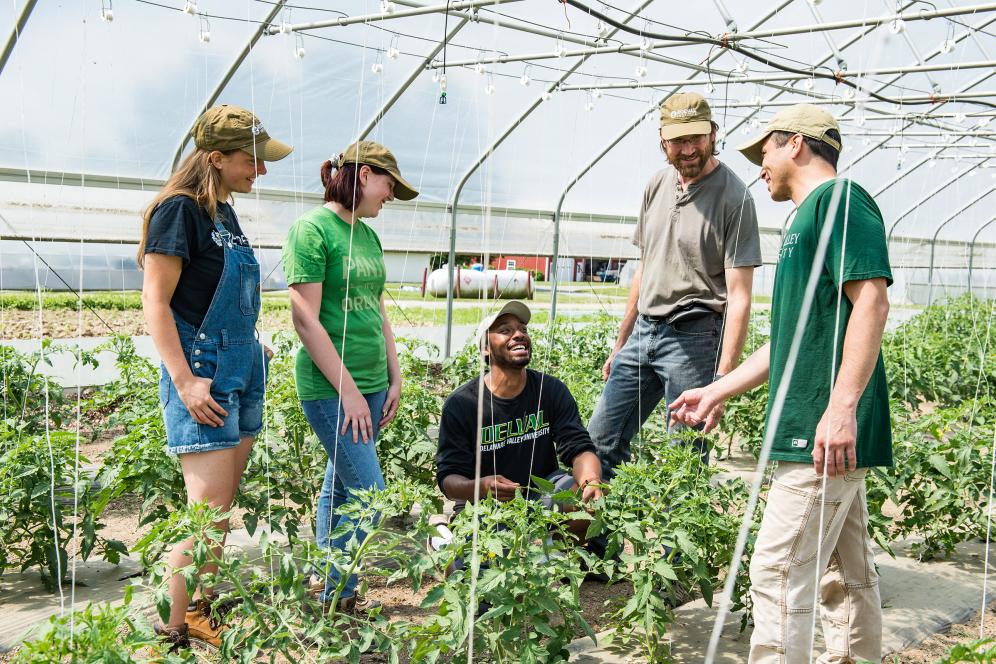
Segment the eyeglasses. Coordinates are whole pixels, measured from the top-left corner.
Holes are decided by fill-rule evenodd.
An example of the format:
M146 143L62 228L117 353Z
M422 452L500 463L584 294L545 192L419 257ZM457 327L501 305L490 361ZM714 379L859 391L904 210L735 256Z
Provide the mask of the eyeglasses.
M666 146L682 149L687 146L693 147L697 147L703 144L708 135L704 134L699 134L688 138L668 139L662 139Z

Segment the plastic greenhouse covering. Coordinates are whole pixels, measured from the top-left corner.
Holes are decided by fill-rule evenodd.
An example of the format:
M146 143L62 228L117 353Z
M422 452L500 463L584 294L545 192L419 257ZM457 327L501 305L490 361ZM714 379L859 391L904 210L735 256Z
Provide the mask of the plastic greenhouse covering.
M874 194L890 227L898 297L920 301L929 280L944 288L966 288L970 264L978 293L990 292L996 255L993 209L996 13L994 4L793 0L681 3L642 0L630 6L594 1L575 5L546 0L427 3L410 0L321 3L215 0L109 0L66 3L13 1L0 3L0 24L9 34L0 68L0 230L4 288L24 287L25 244L48 257L73 252L73 271L95 276L87 288L135 288L137 277L110 273L135 269L128 261L140 231L139 214L186 149L191 124L208 104L229 103L253 109L271 133L295 147L290 158L272 166L258 190L237 208L260 249L276 249L293 219L320 199L319 164L362 135L389 146L422 195L410 204L393 204L374 224L388 252L446 252L456 205L456 252L553 255L557 211L561 212L559 255L634 258L629 236L648 176L665 165L657 140L657 105L675 89L697 90L708 98L720 128L720 159L752 186L760 220L765 263L757 289L768 285L787 211L757 186L756 169L732 149L786 104L804 101L825 105L840 121L844 139L841 170ZM642 36L642 32L726 36L766 60L766 64L720 44L667 42ZM584 7L626 23L631 33L616 29L589 14ZM421 271L406 270L400 279L418 280ZM263 256L276 268L277 252Z

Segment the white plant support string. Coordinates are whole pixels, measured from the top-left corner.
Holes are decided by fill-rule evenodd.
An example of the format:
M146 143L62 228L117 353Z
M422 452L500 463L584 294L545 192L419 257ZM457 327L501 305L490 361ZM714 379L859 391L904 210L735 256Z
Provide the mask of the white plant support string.
M83 314L84 280L84 250L83 231L80 227L77 316L77 331L76 392L73 482L73 521L69 619L70 623L70 649L72 653L75 634L75 617L76 577L80 543L78 536L79 520L78 510L79 506L79 485L80 481L79 470L81 421L82 359ZM86 66L81 64L80 70L81 82L80 124L83 135L81 172L86 173ZM87 46L88 26L84 11L83 30L83 56L80 63L87 63ZM81 198L86 201L86 179L83 175L81 187Z
M815 639L816 617L820 594L820 582L826 570L826 566L822 564L827 482L829 477L827 473L831 452L829 445L833 429L832 424L832 400L828 399L826 411L828 415L826 425L826 445L818 498L820 504L819 515L819 526L816 536L817 549L814 564L814 588L812 602L812 613L810 646L807 655L811 663ZM838 273L835 312L835 324L829 388L828 394L832 395L839 368L837 364L837 354L840 342L840 323L843 294L844 270L852 183L849 179L846 184L847 191L844 204L844 217L842 233L841 261ZM828 215L823 224L832 226L836 224L836 218ZM849 461L845 456L843 469L847 472ZM841 518L847 518L845 513ZM854 461L856 467L856 455Z
M480 525L480 491L482 452L482 429L484 404L485 374L486 367L482 353L478 351L478 388L475 445L474 507L472 523L471 574L468 602L468 645L467 664L474 664L474 641L477 612L477 584L480 571L480 554L479 547ZM489 248L491 209L492 166L489 160L481 174L484 185L483 216L484 262L486 266L489 261ZM489 95L486 112L488 136L493 135L495 115L494 110L494 95ZM488 314L486 310L488 295L486 288L482 288L481 298L482 308L482 318ZM497 26L492 27L492 48L497 41ZM489 392L491 400L491 421L494 426L493 393ZM494 471L496 471L496 450L492 449ZM478 124L478 139L480 144L480 128ZM485 340L489 336L485 330Z
M254 42L250 39L247 58L249 69L250 112L256 117L255 95ZM266 506L268 537L273 531L272 525L273 521L271 498L271 486L272 478L269 457L266 453L264 474L266 481L267 502ZM269 408L269 397L268 381L264 379L263 402L263 415L264 429L260 432L263 436L263 441L254 441L253 445L260 444L268 447L269 437L265 426ZM257 219L259 218L259 191L254 187L253 192L254 209ZM251 0L247 0L246 11L246 24L251 32ZM274 564L272 556L267 556L270 578L274 577ZM269 589L270 598L271 602L275 602L275 588L271 582ZM260 360L265 363L265 350L260 343ZM255 165L257 158L255 141L252 146L252 154ZM258 286L261 300L260 315L262 312L262 280ZM249 463L251 455L251 450L246 459L246 463L242 472L244 473ZM233 498L233 505L235 496L239 489L237 485ZM259 249L254 245L254 253ZM258 231L254 239L258 239ZM288 630L294 635L294 630Z
M985 614L988 603L987 595L988 587L988 579L990 567L990 548L992 528L994 497L994 483L996 483L996 426L994 426L994 436L991 448L990 475L988 503L987 509L985 549L983 577L982 600L980 610L980 639L985 638ZM988 348L989 335L991 329L993 314L996 309L996 299L990 303L990 312L987 327L986 343L981 350L981 364L977 386L976 403L984 372L985 359ZM970 427L974 425L974 407ZM971 433L968 438L971 440Z
M266 500L267 530L263 537L271 537L273 530L273 516L271 496L272 477L269 457L267 453L264 472L266 480ZM269 447L270 439L266 425L269 409L268 370L264 376L263 405L263 419L264 427L261 431L263 441L255 440L253 445L260 444ZM255 90L254 49L253 41L250 39L247 57L249 64L250 111L255 117ZM309 654L308 648L295 629L287 623L283 615L278 611L277 615L283 627L295 639L306 662L315 661ZM254 188L252 193L255 206L254 213L259 220L259 190ZM246 23L251 33L251 15L252 1L247 0ZM273 555L267 555L267 562L271 579L275 576ZM270 602L275 604L275 584L269 583ZM266 367L265 348L260 343L260 359L262 366ZM258 246L259 233L257 228L253 249L254 253L262 250ZM260 316L262 312L262 270L260 270L261 280L258 286L261 301ZM244 475L250 461L251 449L242 471ZM255 163L257 158L255 142L252 147L252 155ZM236 486L232 499L233 504L240 487Z
M350 308L346 307L344 313L340 357L341 362L336 391L339 401L339 406L337 411L332 460L333 478L336 473L339 442L344 406L342 402L342 386L346 370L345 359L347 350L346 343ZM358 201L357 195L363 196L358 180L360 169L358 165L354 172L353 189L352 193L354 202L353 217L350 229L346 261L347 268L344 272L346 276L345 291L348 295L350 285L354 231L358 219L355 213L355 205ZM358 99L363 99L366 71L367 39L370 35L365 31L361 60ZM334 520L333 513L334 483L333 483L327 527L330 539L332 534L331 524ZM354 135L359 134L362 112L362 103L356 107ZM372 440L365 443L362 440L362 433L356 430L358 423L353 422L353 434L359 436L360 444L375 444ZM332 555L331 541L326 553L325 570L330 567ZM380 414L370 413L371 423L374 417L380 418ZM343 584L348 582L348 578L340 579L339 583ZM357 157L359 152L359 145L356 145ZM347 496L350 491L346 488ZM330 178L334 173L330 172Z
M830 453L829 444L831 440L833 415L831 411L832 403L828 397L827 410L826 434L823 465L818 496L820 506L818 528L816 536L816 557L814 563L814 586L813 590L809 648L807 652L807 661L811 663L815 644L816 620L821 588L821 580L826 571L826 566L822 563L827 484ZM841 181L835 185L834 196L838 186L846 186L842 235L841 258L837 281L833 351L831 358L830 382L827 394L832 395L840 367L837 366L837 354L841 342L840 335L841 312L843 301L844 269L847 246L847 235L850 207L852 182L848 180L846 185ZM875 48L860 70L867 69L869 65L880 60L886 37L882 37L875 41ZM831 202L831 212L823 222L832 228L836 223L836 209ZM846 474L849 460L844 458L844 470ZM864 6L863 15L867 16L867 6ZM863 78L859 78L857 83L860 87ZM856 455L853 463L857 466Z
M62 582L62 572L63 562L60 550L60 543L56 513L54 454L51 441L49 389L48 377L43 377L44 394L45 437L50 461L50 489L49 493L51 521L56 568L56 583L59 595L59 617L65 616L65 595ZM39 258L37 253L33 252L32 257L35 288L38 305L37 314L39 349L39 361L37 367L45 363L44 324L43 314L44 306L39 270ZM24 104L26 97L24 93L24 69L22 65L19 70L21 134L23 156L28 185L32 183L27 145L26 122ZM15 34L20 41L20 35L15 23ZM26 391L30 386L30 381L34 376L30 376ZM33 217L34 206L30 208ZM27 407L27 398L23 407ZM32 222L31 229L36 227ZM22 418L25 411L22 407ZM37 239L33 235L32 242Z

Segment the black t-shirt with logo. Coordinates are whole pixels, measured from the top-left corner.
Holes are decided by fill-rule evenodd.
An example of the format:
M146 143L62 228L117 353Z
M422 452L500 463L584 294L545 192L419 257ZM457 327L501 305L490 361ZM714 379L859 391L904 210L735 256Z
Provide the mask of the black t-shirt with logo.
M145 253L154 253L182 257L183 268L170 305L179 316L195 327L199 327L206 315L224 268L224 256L223 241L206 210L189 197L178 195L163 201L155 210L149 224ZM240 226L233 208L229 204L218 202L217 211L222 223L231 236L231 241L244 246L251 246Z
M484 385L483 416L481 430L482 459L481 476L499 474L524 486L530 485L530 475L546 477L558 469L558 459L568 469L578 454L596 450L586 429L582 424L576 402L564 383L554 377L527 369L527 383L519 395L510 399L498 398ZM477 438L477 410L479 379L475 378L460 387L447 398L442 411L436 460L439 487L446 476L455 474L470 478L475 476L475 445Z

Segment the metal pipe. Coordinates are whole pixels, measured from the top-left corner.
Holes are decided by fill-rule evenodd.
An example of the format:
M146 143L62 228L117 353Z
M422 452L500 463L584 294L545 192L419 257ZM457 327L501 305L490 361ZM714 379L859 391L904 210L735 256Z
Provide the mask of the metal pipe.
M447 63L447 66L471 66L479 64L495 64L579 56L584 55L616 53L626 53L630 54L642 51L652 51L658 49L676 47L675 41L655 41L648 44L622 44L615 46L598 46L559 53L555 51L517 55L498 56L491 58L480 58L460 60ZM848 27L861 27L873 29L877 26L876 19L871 19L863 22L840 22L848 23ZM735 35L726 35L727 41L740 40L752 34L748 32ZM671 82L645 83L638 87L644 87L656 85L667 86L679 84ZM951 68L958 65L948 65L922 71L938 71ZM965 8L942 11L957 11L961 13L974 13ZM884 18L892 20L899 16L910 16L914 14L897 14ZM996 11L996 4L984 6L990 8L985 11ZM798 28L799 32L809 32L808 29ZM839 54L839 50L835 48L831 55ZM780 80L770 77L766 80ZM838 24L823 24L833 26ZM794 34L793 31L785 34ZM854 75L847 72L848 76ZM442 65L431 65L437 67Z
M927 306L929 307L932 303L933 279L935 260L935 252L937 237L942 229L966 210L993 193L993 189L987 189L957 210L948 217L937 227L931 240L931 247L928 271L928 291Z
M982 231L996 221L996 215L987 222L978 228L973 236L969 246L968 284L968 290L970 295L974 295L972 282L972 278L974 263L974 253L977 240Z
M251 53L252 49L267 30L268 26L276 17L285 4L286 0L277 0L270 11L256 29L250 39L219 82L190 125L190 129L183 136L174 154L171 165L171 172L176 170L183 152L192 137L191 132L196 121L202 114L216 102L241 65Z
M941 113L930 113L926 112L922 114L915 113L893 114L882 114L866 117L865 121L902 119L909 120L924 120L946 118L964 118L968 119L988 117L989 118L996 116L996 111L975 111L968 113L945 112Z
M842 21L768 30L757 30L736 34L724 35L726 42L740 42L745 40L804 34L815 32L876 26L899 20L906 22L971 14L975 14L996 11L996 4L991 3L976 5L966 6L930 11L920 11L885 15L873 18Z
M555 267L554 275L557 275L556 266L559 259L559 237L562 214L562 208L567 195L579 181L593 169L595 165L628 135L635 128L646 119L646 112L643 112L637 120L629 125L605 148L567 184L561 193L554 214L554 252L553 259ZM792 2L792 0L782 0L762 16L750 28L755 29L777 14ZM551 323L555 320L558 289L558 282L555 277L552 284L551 305ZM718 53L709 57L705 64L710 64L720 57L722 53Z
M996 96L996 91L983 91L985 92L959 93L936 95L917 95L893 98L889 101L897 104L920 103L928 102L940 104L971 99L987 98ZM800 103L835 105L865 105L871 100L864 98L851 98L853 99L808 97L803 100L779 101L763 102L762 105L766 107L779 106L791 106ZM712 108L751 108L757 105L751 102L731 102L711 105Z
M630 49L621 44L614 46L598 46L589 48L570 50L565 50L561 53L547 52L518 55L506 55L480 59L469 59L454 61L447 60L446 67L464 67L477 65L502 64L521 62L530 62L534 60L556 59L604 54L616 54L639 58L645 61L660 62L696 72L704 73L709 72L715 76L721 75L725 76L731 73L720 70L712 69L699 64L659 55L649 51L642 51L638 48ZM434 62L426 67L433 70L442 68L442 62Z
M884 131L845 131L841 132L842 136L867 137L875 136L878 137L887 136L900 138L909 137L926 137L938 139L949 136L974 137L981 137L996 136L996 131L981 131L965 130L967 131L943 132L945 133L931 132L904 131L898 134L894 132Z
M841 170L845 171L853 167L865 158L874 153L880 147L889 141L887 139L869 148L852 160ZM995 72L990 71L975 79L962 87L960 92L967 91L984 82L994 75ZM904 130L916 122L913 120L908 120L907 124L894 133L896 135L901 135ZM956 141L946 148L957 147L958 143L963 137L958 137ZM933 109L940 107L943 103L934 106ZM905 176L900 176L897 180L901 178Z
M875 30L875 26L870 26L854 35L843 44L842 48L846 48L856 43ZM745 123L750 118L757 114L759 109L756 109L731 127L727 133L729 133ZM788 223L795 214L794 208L785 218L780 229L780 236L784 238ZM833 56L832 51L821 59L815 66L821 65ZM895 76L891 81L882 85L878 90L879 92L902 76ZM901 7L898 11L902 11L916 4L914 0ZM782 93L778 93L769 98L764 105L770 104ZM869 111L874 114L882 112L875 107L869 107ZM941 52L938 48L929 58L933 58ZM758 176L748 186L752 186L760 180ZM986 25L996 19L995 17L982 25ZM845 109L844 112L846 114L849 109Z
M469 21L469 17L460 19L458 23L448 32L443 41L439 42L433 50L425 56L421 62L415 67L407 79L397 89L356 137L355 142L365 139L385 115L402 96L432 60L453 38Z
M994 21L996 17L988 17L960 34L955 36L954 41L958 43L964 40L976 30L984 28ZM992 76L994 72L988 72L974 79L960 88L960 92L967 91L984 82ZM846 171L853 167L875 151L879 147L875 146L849 162L842 170ZM902 173L881 189L875 195L882 193L911 173L915 168ZM944 52L938 47L930 52L926 59L931 60ZM898 75L885 85L890 85L902 78ZM984 57L989 57L988 52L980 46L980 51ZM956 145L943 148L933 156L939 158L939 153ZM929 158L922 160L916 167L928 162ZM931 112L939 108L941 104L932 107ZM914 121L910 120L903 129L911 125ZM962 139L957 138L955 144ZM887 142L883 141L879 146Z
M991 16L984 19L958 35L954 38L955 43L959 43L965 39L975 31L984 28L994 21L996 21L996 17ZM860 162L869 155L874 153L878 146L882 145L887 141L883 141L850 161L842 170L842 172L848 170ZM962 87L960 91L964 91L969 90L987 80L992 74L986 73ZM937 57L943 53L942 48L936 47L924 58L928 61ZM888 86L900 80L903 75L898 75L883 84L877 91L882 91ZM866 119L876 119L876 115L881 116L875 107L867 107L875 115L867 115ZM794 212L789 213L783 223L782 230L783 236L786 227ZM907 120L907 127L920 121L903 117ZM988 54L983 48L981 51L984 56L988 58ZM942 105L942 103L934 106L931 112ZM845 114L852 109L845 109ZM939 122L938 125L929 125L932 126L940 126Z
M905 67L886 67L852 71L839 71L834 73L842 79L860 78L873 75L894 74L903 75L935 71L962 70L996 67L996 61L988 60L949 64L920 65ZM560 91L573 91L621 89L635 89L651 87L663 87L697 85L707 85L714 82L701 80L679 79L663 81L630 81L618 83L609 83L586 85L568 85L560 87ZM733 83L763 83L777 81L786 81L809 80L811 76L799 74L780 74L739 77L735 76L727 77L721 72L714 72L715 77L722 78L722 84Z
M974 144L962 143L955 144L947 143L934 143L930 144L926 143L898 144L893 143L880 146L880 149L913 149L917 148L938 149L954 147L976 149L992 148L996 144L990 143L972 143ZM985 155L971 155L962 155L967 158L975 156L987 156Z
M1 75L17 43L20 39L29 18L38 0L28 0L23 6L12 31L5 44L3 49L0 53L0 73Z
M929 162L931 158L940 158L939 152L961 145L957 142L964 138L959 136L953 144L943 146L933 155L926 157L912 167L906 169L874 193L873 197L880 195L923 165ZM886 144L890 138L886 139L871 147L840 169L839 173L844 173ZM992 72L983 75L963 86L962 92L982 83L992 76ZM782 226L782 235L795 212L793 210L786 217ZM892 232L897 222L889 229L888 236L891 240ZM934 58L939 51L931 54L928 58ZM907 127L913 124L912 120L907 123ZM895 133L901 135L901 131ZM885 85L890 85L893 81Z
M444 357L449 357L452 349L452 328L454 296L456 247L456 232L459 207L459 198L466 183L473 174L523 121L544 101L544 97L554 90L586 61L588 57L582 57L555 82L548 87L545 93L538 98L520 114L518 118L499 136L462 176L455 189L451 204L451 224L449 242L448 286L446 315L446 332L444 348ZM636 17L637 13L649 5L654 0L642 0L623 22L627 22ZM615 34L619 29L613 29L607 36ZM551 310L555 310L555 302Z
M286 26L268 26L267 31L270 35L285 31L296 32L316 29L369 23L445 12L452 10L476 9L487 6L506 3L519 2L523 0L463 0L442 5L435 5L416 7L391 13L380 13L346 17L340 17L323 21L317 21Z
M911 166L905 169L896 176L872 193L872 199L876 198L898 182L914 172L924 165L929 163L931 159L936 158L941 150L937 150L932 154L927 156Z
M904 30L902 35L908 47L914 56L918 64L922 65L924 64L924 60L920 53L918 48L915 44L910 36L909 32ZM924 73L931 86L931 88L935 93L939 93L943 90L940 85L929 73Z
M839 70L847 70L847 64L845 59L830 35L826 31L823 35L827 45L833 54ZM815 20L819 23L825 23L825 22L815 2L808 2L806 3Z
M979 162L972 165L967 169L953 176L936 187L930 192L921 198L897 217L888 230L887 235L887 241L891 241L892 235L895 229L899 223L917 209L921 205L937 194L945 189L957 180L978 168L983 162Z
M942 155L938 154L933 158L938 159L944 159L948 160L952 159L959 160L963 159L967 160L972 159L988 159L996 158L996 154L992 155L982 154L972 154ZM945 148L956 147L960 147L961 143L954 146L947 144ZM979 168L991 168L994 166L990 165L991 166L982 166Z
M735 33L738 31L738 26L722 0L713 0L713 3L723 20L728 32Z
M569 43L577 44L591 48L596 48L604 45L604 38L597 38L587 39L577 36L535 27L529 25L500 20L476 13L452 11L446 12L451 16L459 18L465 18L473 22L545 37ZM650 53L636 53L626 52L622 55L698 70L699 66L694 64ZM395 0L396 4L412 7L424 7L414 0ZM451 66L449 61L446 66Z
M556 51L547 51L515 55L503 55L486 58L474 58L452 61L447 61L446 66L461 67L479 65L491 65L540 60L608 54L637 54L641 51L648 51L658 48L673 47L674 43L664 42L658 42L649 49L645 49L639 45L620 44L611 46L606 45L572 50ZM680 66L687 66L694 63L685 63L681 61L667 58L666 62ZM442 63L434 63L428 68L440 68ZM713 72L719 76L721 72Z

